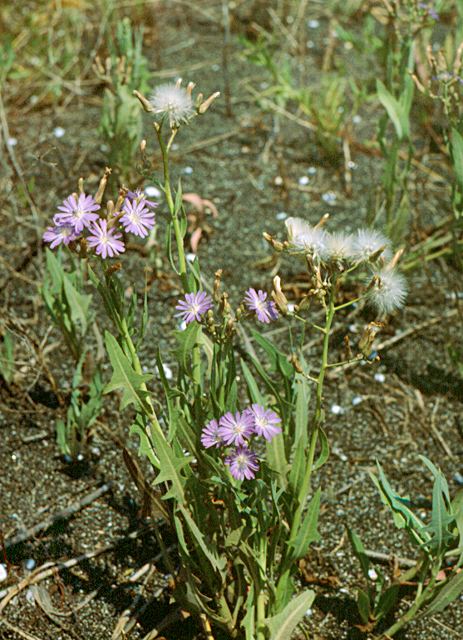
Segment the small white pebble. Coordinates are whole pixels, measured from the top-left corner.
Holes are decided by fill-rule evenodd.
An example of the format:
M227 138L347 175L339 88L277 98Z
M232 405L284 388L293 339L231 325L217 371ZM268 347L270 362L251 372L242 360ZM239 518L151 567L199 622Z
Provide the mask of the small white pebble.
M175 151L179 149L179 144L177 143L173 143L171 147L172 150Z
M193 172L193 168L190 166L186 166L185 168L184 166L183 173L186 175L191 175Z
M315 43L313 41L309 40L308 42L307 40L306 46L307 44L307 48L311 49L315 47Z
M35 603L34 594L32 590L33 589L28 589L25 596L27 601L31 604L34 605Z
M309 28L314 29L318 28L320 24L318 20L314 19L312 19L307 22Z
M17 138L13 137L9 137L7 141L8 146L13 147L17 145Z
M350 593L349 592L347 588L343 587L339 589L340 592L346 594Z
M37 104L39 97L35 94L31 96L29 102L30 100L30 104L33 105Z
M355 406L359 405L363 400L363 397L361 396L354 396L352 399L352 405Z
M307 173L310 175L314 175L318 172L317 171L316 167L311 166L307 169Z
M280 176L276 176L274 180L274 184L277 186L279 186L283 185L283 178Z
M145 193L148 197L159 197L161 196L161 192L156 186L150 185L152 186L148 186L144 189Z
M213 64L211 67L212 70L216 72L220 70L220 65L218 64Z
M299 185L304 186L308 184L309 184L309 180L308 176L301 176L298 181Z
M335 415L342 415L345 411L343 407L337 404L333 404L330 409L331 413L332 413Z
M384 383L386 379L385 375L382 373L379 372L374 375L375 382L376 381L380 383Z
M358 331L357 325L355 324L351 324L348 326L348 330L352 333L357 333Z
M355 169L357 168L357 164L353 161L349 161L347 164L348 168L351 169Z
M371 581L376 581L378 577L377 571L376 573L375 569L372 568L368 570L368 575Z
M306 610L305 615L307 617L308 617L312 616L313 612L314 611L310 608Z
M336 193L330 191L323 194L322 195L322 200L328 204L332 205L335 204L337 198Z
M26 570L31 571L35 568L36 564L36 562L34 559L30 558L26 560L24 565L26 569Z
M295 305L293 303L289 303L288 302L287 307L289 313L293 313L295 309Z
M83 454L81 453L80 452L77 456L77 461L80 462L84 461L84 459L85 459Z
M91 447L90 451L94 456L99 457L101 456L101 450L97 447Z
M53 133L56 138L62 138L65 134L65 129L62 127L59 126L54 128Z
M362 121L362 117L359 115L357 114L353 116L352 120L354 124L358 124Z
M7 569L5 564L1 563L0 564L0 582L4 581L7 579L8 575Z
M286 219L288 214L286 212L282 211L283 212L278 212L276 215L276 219L279 220L284 220Z
M189 263L193 263L196 257L196 254L192 253L187 253L186 256L186 258Z
M456 472L453 477L454 481L461 485L463 485L463 474L459 472Z

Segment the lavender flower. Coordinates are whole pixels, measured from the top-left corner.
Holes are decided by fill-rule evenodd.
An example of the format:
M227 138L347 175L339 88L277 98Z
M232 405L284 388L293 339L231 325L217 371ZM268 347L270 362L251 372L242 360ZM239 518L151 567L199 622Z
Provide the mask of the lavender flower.
M136 200L140 202L143 201L144 205L153 208L157 207L158 203L154 201L149 200L145 197L145 193L140 189L135 190L137 191L128 191L127 195L127 199L131 201Z
M74 227L68 224L64 224L51 227L47 228L43 235L43 240L50 243L50 248L54 249L57 246L61 244L67 245L78 238L78 234L74 232Z
M258 460L256 454L250 450L247 446L240 446L225 459L225 463L230 467L230 471L233 477L238 480L249 479L253 479L255 476L255 472L259 469Z
M280 418L276 413L271 410L266 409L258 404L252 404L251 408L247 410L254 420L254 429L257 435L262 436L269 441L280 432L281 434L281 428L277 425L282 422Z
M369 291L368 296L371 302L380 313L389 313L396 309L401 308L404 304L407 293L407 286L405 278L399 273L387 267L374 274L374 278L373 285Z
M203 428L201 436L201 442L205 448L209 448L214 446L218 447L222 444L222 440L219 434L219 425L217 420L213 419Z
M124 214L121 218L121 222L124 227L126 232L130 232L142 238L147 236L149 232L154 226L155 221L154 212L147 208L145 200L142 198L133 200L126 199L123 208Z
M116 256L125 251L125 247L123 242L118 239L121 238L122 234L107 226L107 220L101 219L97 222L93 223L90 229L90 234L87 239L88 246L95 248L97 255L100 255L104 259Z
M273 301L267 300L267 293L261 290L257 291L253 288L247 290L244 301L249 310L254 311L259 321L263 323L268 323L278 318L278 312L275 304Z
M200 292L194 293L187 293L185 296L185 300L179 300L176 309L180 312L174 315L181 318L188 324L195 320L199 322L201 320L201 316L209 310L212 306L212 300L210 296L201 290Z
M233 415L230 411L220 418L219 423L219 428L218 433L226 445L235 444L236 446L245 444L246 439L250 437L254 432L254 418L249 411L244 411L241 413L238 411Z
M54 222L56 226L67 225L73 225L75 233L80 233L84 227L88 227L100 217L94 212L100 209L100 205L96 203L91 195L79 194L78 199L74 193L65 199L58 209L61 213L57 213L54 217Z
M166 114L169 118L170 127L178 127L182 122L187 123L194 115L194 107L190 92L180 86L180 81L175 84L164 84L157 87L154 91L150 100L154 113Z

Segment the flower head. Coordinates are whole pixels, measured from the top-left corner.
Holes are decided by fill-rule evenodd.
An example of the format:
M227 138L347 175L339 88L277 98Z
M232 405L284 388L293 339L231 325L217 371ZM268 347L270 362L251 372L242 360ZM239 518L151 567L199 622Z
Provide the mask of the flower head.
M259 321L264 323L268 323L278 318L278 312L275 304L273 301L267 300L267 293L261 290L257 291L253 288L247 290L244 301L249 310L254 311Z
M352 235L341 232L336 232L334 233L329 233L325 234L325 246L322 252L322 258L327 261L332 260L351 260L354 256L354 239Z
M203 291L201 291L194 293L189 293L185 294L185 300L179 300L177 305L175 308L180 312L174 315L181 318L188 324L195 320L199 322L202 315L212 308L212 300L210 296Z
M120 218L121 222L124 227L126 232L130 232L140 237L146 237L151 229L154 227L155 219L154 212L147 207L147 202L143 198L132 200L126 199L123 207L124 215Z
M178 81L176 84L164 84L156 87L150 99L154 113L167 114L169 121L171 127L177 127L182 123L187 123L194 115L195 112L190 90L183 88Z
M247 446L240 446L225 459L225 464L227 464L233 477L238 480L249 479L253 479L257 470L259 469L258 460L256 454L250 450Z
M396 309L401 308L404 304L408 290L405 278L399 273L388 267L374 273L373 285L369 291L368 296L371 302L380 313L389 313Z
M218 447L222 444L222 440L219 434L219 425L216 419L212 419L203 429L201 435L201 442L205 448L209 448L214 446Z
M376 253L382 248L384 249L382 255L387 258L390 254L390 242L386 236L374 230L368 229L359 229L355 238L353 247L355 258L361 261L368 261L372 255Z
M84 227L88 227L100 217L94 212L100 209L100 205L96 203L93 197L89 195L81 194L77 197L74 193L66 198L58 208L59 212L54 217L54 222L56 226L67 225L71 225L76 233L80 233Z
M50 247L52 249L61 244L67 245L78 238L78 235L75 231L73 226L69 224L65 224L47 228L43 235L43 240L50 243Z
M254 420L254 429L257 435L262 436L269 441L280 432L281 434L281 428L278 426L281 421L280 417L276 413L271 410L266 409L258 404L252 404L251 408L247 410Z
M133 191L127 191L127 199L132 201L135 200L139 201L143 201L145 206L154 208L158 206L157 202L147 199L144 192L140 189Z
M219 428L218 433L226 445L243 445L248 438L254 433L254 418L249 411L244 411L241 413L238 411L233 415L230 411L220 418L219 423Z
M309 253L316 257L320 257L326 249L326 234L322 229L312 226L303 219L290 217L286 219L285 223L288 234L288 241L291 249L304 252Z
M123 242L118 239L122 237L122 234L107 226L107 220L101 219L94 223L93 223L90 229L90 234L87 239L88 246L95 248L96 254L101 256L104 259L116 256L125 251L125 247Z

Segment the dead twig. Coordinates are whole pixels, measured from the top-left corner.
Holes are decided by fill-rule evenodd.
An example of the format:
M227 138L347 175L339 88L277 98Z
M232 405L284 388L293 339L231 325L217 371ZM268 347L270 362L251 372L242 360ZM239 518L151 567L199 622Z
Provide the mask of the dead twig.
M73 503L64 509L56 513L49 516L41 522L9 539L5 540L5 548L8 549L34 537L49 528L58 521L67 519L96 500L112 488L111 483L107 483Z

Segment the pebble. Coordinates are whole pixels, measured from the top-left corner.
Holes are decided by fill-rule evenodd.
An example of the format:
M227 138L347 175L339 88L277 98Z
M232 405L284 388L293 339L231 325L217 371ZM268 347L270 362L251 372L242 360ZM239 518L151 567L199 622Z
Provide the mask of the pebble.
M343 407L337 404L333 404L330 409L331 413L332 413L335 415L342 415L345 411Z
M309 178L306 176L301 176L298 181L299 185L304 186L308 184L309 184Z
M315 47L315 43L313 41L309 40L306 44L309 49L311 49Z
M384 383L386 379L386 376L382 373L379 372L374 375L375 382L376 381L380 383Z
M463 485L463 474L459 472L456 472L453 477L453 480L458 483L458 484Z
M363 397L361 396L354 396L352 399L352 405L355 406L359 405L363 400Z
M151 186L147 186L144 191L145 191L145 194L149 197L159 197L161 196L161 192L156 186L152 185Z
M193 168L190 166L186 166L185 168L184 166L183 173L186 175L191 175L193 172Z
M308 617L312 616L313 612L314 611L310 608L306 610L305 615L307 617Z
M353 161L349 161L347 164L348 168L353 170L357 168L357 163L356 163Z
M0 564L0 582L4 581L7 579L8 575L7 569L5 564L1 563Z
M282 186L284 181L283 182L283 178L280 176L276 176L274 180L274 184L277 186Z
M368 569L368 578L369 576L370 580L373 580L373 582L378 579L378 575L374 569Z
M316 167L312 166L311 166L307 169L307 173L310 175L314 175L318 172L317 171Z
M13 147L17 145L17 138L13 137L9 137L7 141L8 146Z
M335 204L336 200L337 197L335 193L331 191L322 194L322 200L328 204L332 205Z
M307 22L309 28L314 29L318 28L320 25L319 21L315 19L312 19Z
M65 129L62 127L58 126L53 129L53 133L56 138L62 138L65 134Z
M288 302L287 307L289 313L293 313L295 309L295 305L293 303L289 303Z
M352 120L354 124L359 124L362 120L361 116L356 114L356 115L353 116Z
M276 219L281 221L286 219L288 214L286 212L282 211L283 212L278 212L276 215Z
M34 594L32 590L33 589L28 589L25 595L26 599L30 604L34 605L35 603Z
M216 72L220 70L220 65L218 64L213 64L211 67L212 70Z
M36 562L34 559L30 558L25 561L24 565L26 569L26 570L31 571L36 567Z

